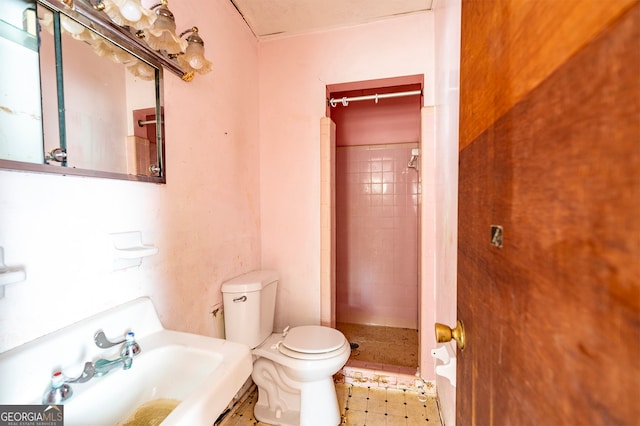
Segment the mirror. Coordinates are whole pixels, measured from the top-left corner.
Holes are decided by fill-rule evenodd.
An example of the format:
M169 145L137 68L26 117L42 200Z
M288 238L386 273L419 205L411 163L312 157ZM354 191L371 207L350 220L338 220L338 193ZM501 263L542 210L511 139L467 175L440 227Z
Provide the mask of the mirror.
M164 120L162 106L162 66L143 52L119 39L107 38L96 22L70 9L40 0L3 0L3 7L0 11L0 56L7 72L0 82L0 168L101 177L164 183Z

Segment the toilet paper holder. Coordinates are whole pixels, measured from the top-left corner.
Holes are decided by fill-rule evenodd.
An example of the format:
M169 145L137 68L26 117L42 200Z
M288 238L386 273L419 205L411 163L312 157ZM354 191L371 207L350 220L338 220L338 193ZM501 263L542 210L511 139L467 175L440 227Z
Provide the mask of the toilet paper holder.
M465 335L464 328L463 324L461 320L457 320L457 325L453 329L446 325L439 323L435 323L435 330L436 342L442 343L443 342L448 342L455 339L457 345L460 350L464 350L465 346Z
M431 350L431 354L433 358L442 362L442 364L435 366L435 374L448 379L452 386L456 387L456 366L457 364L455 354L451 352L454 349L450 349L449 345L445 345Z

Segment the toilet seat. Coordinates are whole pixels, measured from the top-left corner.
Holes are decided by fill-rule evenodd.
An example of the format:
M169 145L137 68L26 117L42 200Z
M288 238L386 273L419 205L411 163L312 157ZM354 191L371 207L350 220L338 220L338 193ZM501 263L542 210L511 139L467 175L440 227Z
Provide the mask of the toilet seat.
M341 353L348 342L342 333L332 328L321 326L300 326L289 329L282 340L277 344L277 348L280 353L293 358L307 360L330 358Z

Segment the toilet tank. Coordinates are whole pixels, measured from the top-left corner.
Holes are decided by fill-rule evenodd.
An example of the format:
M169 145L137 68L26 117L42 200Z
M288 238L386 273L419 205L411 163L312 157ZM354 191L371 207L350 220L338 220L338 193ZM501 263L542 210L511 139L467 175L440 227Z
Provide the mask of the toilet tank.
M227 340L246 344L252 348L259 346L273 331L276 296L276 291L278 279L277 273L273 271L253 271L230 280L223 283L222 287L225 324L225 336Z

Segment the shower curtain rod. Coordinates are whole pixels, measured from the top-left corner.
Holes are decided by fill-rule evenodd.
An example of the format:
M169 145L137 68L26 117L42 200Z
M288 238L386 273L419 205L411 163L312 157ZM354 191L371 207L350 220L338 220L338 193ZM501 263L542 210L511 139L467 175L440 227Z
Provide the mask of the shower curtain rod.
M341 102L343 106L347 106L350 101L374 100L377 104L379 99L391 98L408 96L421 95L423 90L413 90L415 91L400 92L384 94L379 94L362 96L352 97L344 97L340 99L331 98L328 102L333 107L337 107L337 102Z

